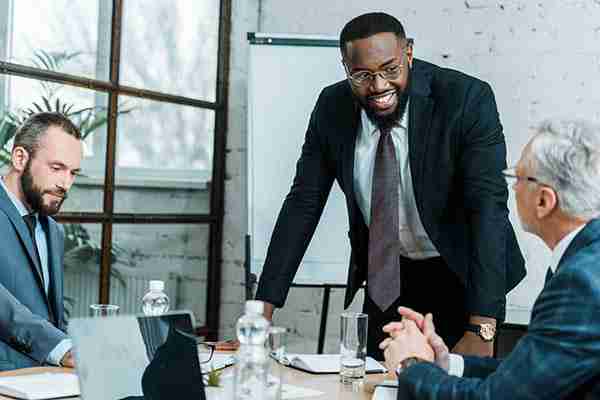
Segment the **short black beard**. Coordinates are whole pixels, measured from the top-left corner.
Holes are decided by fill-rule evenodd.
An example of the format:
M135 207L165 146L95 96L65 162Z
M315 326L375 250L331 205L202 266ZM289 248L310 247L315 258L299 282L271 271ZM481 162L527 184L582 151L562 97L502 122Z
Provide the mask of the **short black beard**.
M399 125L400 122L408 104L411 81L410 69L409 68L408 82L405 90L401 92L396 88L396 94L398 97L398 104L395 110L391 113L387 115L377 115L368 105L360 103L365 111L368 118L374 124L381 130L387 130Z
M54 215L59 211L64 201L67 197L67 193L62 193L63 199L58 205L56 209L45 206L43 200L44 191L34 184L31 172L31 160L29 160L26 165L23 173L21 177L21 184L24 196L27 203L33 212L36 212L43 216Z
M392 113L385 115L377 115L370 107L362 105L365 111L367 116L373 124L374 124L381 130L388 130L398 125L406 109L408 103L409 97L408 90L407 90L400 94L397 90L396 92L398 99L398 103L395 109Z
M33 177L31 173L30 166L30 159L26 165L23 173L21 177L21 184L24 196L27 203L31 209L35 212L40 212L43 206L43 200L41 191L34 185L33 181Z

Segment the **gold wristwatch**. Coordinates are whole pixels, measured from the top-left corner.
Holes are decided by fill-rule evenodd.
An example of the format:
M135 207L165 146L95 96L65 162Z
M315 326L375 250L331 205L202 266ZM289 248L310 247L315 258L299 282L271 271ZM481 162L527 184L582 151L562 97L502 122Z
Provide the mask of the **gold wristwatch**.
M496 333L496 328L493 324L489 323L482 323L480 324L467 324L466 330L476 333L484 342L490 342L495 339Z

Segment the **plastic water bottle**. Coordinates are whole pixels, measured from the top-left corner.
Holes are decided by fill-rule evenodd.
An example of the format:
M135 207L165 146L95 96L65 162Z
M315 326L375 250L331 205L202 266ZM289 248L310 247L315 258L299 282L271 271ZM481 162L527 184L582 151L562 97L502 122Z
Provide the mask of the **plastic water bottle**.
M169 310L169 298L164 292L164 282L160 280L151 280L149 283L149 289L144 296L142 300L142 309L144 314L151 316L161 315Z
M265 344L268 334L270 324L263 316L264 302L251 300L246 302L244 314L239 318L236 325L237 337L240 343L235 370L234 387L234 400L255 400L267 398L267 382L269 370L269 360Z

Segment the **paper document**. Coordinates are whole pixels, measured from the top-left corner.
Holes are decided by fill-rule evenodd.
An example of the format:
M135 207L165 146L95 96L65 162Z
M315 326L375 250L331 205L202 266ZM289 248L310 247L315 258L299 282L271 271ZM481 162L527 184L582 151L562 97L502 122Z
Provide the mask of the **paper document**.
M236 360L235 356L232 354L221 354L215 352L212 356L211 360L209 362L200 364L203 372L209 372L212 370L219 370L231 365L235 364Z
M397 400L397 394L398 382L394 380L386 380L376 385L374 393L371 400Z
M75 374L67 373L44 373L37 374L3 377L0 378L0 394L14 397L19 399L34 400L52 399L56 398L65 397L76 396L80 395L78 379Z
M294 367L308 372L319 373L339 373L340 369L340 354L286 354L281 362L286 365L290 365ZM365 369L367 373L383 373L388 371L382 364L370 357L366 357L366 365Z

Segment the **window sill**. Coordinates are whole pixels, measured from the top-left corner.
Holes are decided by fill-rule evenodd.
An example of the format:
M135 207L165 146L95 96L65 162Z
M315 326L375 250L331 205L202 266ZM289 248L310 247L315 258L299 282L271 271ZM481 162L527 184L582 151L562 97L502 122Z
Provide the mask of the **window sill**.
M142 188L175 189L204 190L208 189L211 177L209 171L171 170L163 170L139 168L119 168L118 174L115 178L115 187L124 188ZM104 186L104 171L92 170L85 169L84 176L78 177L75 182L75 186Z

